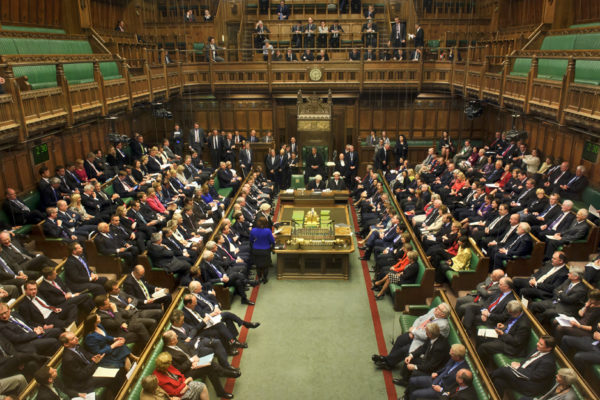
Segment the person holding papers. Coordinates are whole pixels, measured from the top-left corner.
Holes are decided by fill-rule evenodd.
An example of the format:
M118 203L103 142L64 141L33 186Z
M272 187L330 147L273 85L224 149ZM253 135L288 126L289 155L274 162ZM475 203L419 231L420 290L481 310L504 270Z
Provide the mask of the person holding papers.
M531 354L521 363L515 361L508 366L501 367L492 372L491 377L493 383L501 399L506 388L511 388L526 396L538 396L548 391L553 386L553 379L556 369L555 358L553 352L555 345L555 339L551 336L543 336L538 339L536 351Z
M600 321L600 289L594 289L590 291L588 300L582 308L578 311L576 316L572 318L565 318L564 316L560 316L554 319L552 323L554 330L554 335L559 343L563 337L567 335L577 337L581 337L590 336L590 332L594 332L594 328Z
M512 300L507 304L506 308L509 318L496 324L493 329L481 329L478 331L477 342L478 343L477 352L485 365L492 360L494 354L501 353L511 357L519 357L524 355L529 339L531 329L529 319L524 315L522 306L520 302L516 300ZM487 331L493 331L490 336Z
M207 388L205 384L198 381L194 381L192 377L186 377L176 368L172 364L172 357L168 352L163 352L157 356L155 364L156 368L153 374L157 377L159 385L169 396L181 398L183 400L209 400L209 396Z
M172 299L168 289L161 288L151 285L144 279L145 271L144 267L141 265L136 265L133 270L125 279L123 286L124 292L136 299L138 303L136 307L140 309L159 309L164 308L164 310L168 309L171 303Z
M195 349L190 345L184 342L179 342L177 335L173 330L168 330L163 334L164 350L171 355L173 366L183 374L194 379L200 379L204 380L208 377L215 390L217 397L221 398L230 399L234 397L232 393L227 393L223 387L219 378L222 376L234 377L238 377L239 375L224 369L217 364L213 359L214 354L202 357L197 356Z
M125 368L128 372L132 365L132 361L135 361L139 358L134 356L126 345L125 337L115 337L108 335L100 322L100 316L94 313L88 316L84 323L84 343L87 350L93 354L104 354L104 357L100 360L99 365L104 367L113 368Z

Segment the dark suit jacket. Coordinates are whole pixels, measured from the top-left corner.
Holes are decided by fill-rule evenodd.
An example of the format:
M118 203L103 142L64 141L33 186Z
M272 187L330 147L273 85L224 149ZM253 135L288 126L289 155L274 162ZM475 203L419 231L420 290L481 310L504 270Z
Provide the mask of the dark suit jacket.
M19 305L19 312L23 317L26 322L32 327L37 326L42 326L47 323L42 314L34 304L30 298L26 296L23 300ZM47 303L49 302L46 299L40 296L37 296Z
M63 199L61 194L58 189L54 189L52 185L48 185L40 192L40 198L42 209L44 210L48 207L56 207L57 201Z
M162 268L167 269L174 256L174 254L171 250L160 245L154 243L150 243L147 248L149 256L151 257L153 263L157 266Z
M50 238L55 238L70 239L70 233L62 226L58 226L56 222L48 219L47 219L42 223L42 228L45 236L52 237Z
M340 178L340 180L339 178L336 184L335 179L331 178L328 182L328 188L332 190L345 190L346 188L346 186L344 180Z
M518 357L523 356L526 351L531 331L531 325L527 315L522 314L520 318L513 324L508 332L500 336L497 340L501 341L504 345L504 348L502 352L510 356L514 356ZM504 322L505 327L508 323L508 320Z
M217 283L221 282L221 278L214 269L214 268L209 265L205 260L201 264L201 270L203 281L206 283ZM225 274L225 271L213 262L212 264L221 274Z
M191 369L192 365L190 358L196 354L188 345L188 344L182 341L178 341L177 345L184 353L180 351L171 348L167 346L163 346L163 350L171 354L172 358L173 366L186 376L190 376L189 373Z
M382 169L386 169L389 168L389 163L392 151L391 150L387 150L387 151L383 148L382 148L378 150L377 155L376 153L375 163L378 167ZM386 164L384 165L383 163L385 160Z
M444 395L441 397L443 400L447 399L458 400L478 400L479 398L473 386L470 386L465 389L461 390L457 392L456 391L450 392L448 396Z
M408 284L415 283L416 279L418 275L419 269L418 263L414 262L416 263L412 263L405 267L405 268L399 282L398 283L399 285L404 284Z
M400 34L399 36L399 40L404 40L406 39L405 26L401 22L397 24L394 22L393 24L392 22L392 27L389 40L393 43L396 39L397 34L397 30L399 30Z
M123 291L134 298L143 303L146 298L142 290L136 281L131 274L128 274L123 284ZM150 284L143 278L140 279L147 289L149 294L153 294L156 289L156 287ZM139 306L142 306L141 302Z
M8 223L12 226L18 226L26 224L30 211L26 211L22 209L13 201L5 200L3 204L3 209L8 219Z
M557 312L569 315L576 315L577 311L584 305L587 295L587 287L581 282L573 286L567 293L567 290L571 282L566 280L554 290L553 300L558 301L555 305Z
M487 324L495 326L498 322L502 322L507 320L510 316L506 310L506 306L510 301L515 299L514 294L511 292L503 298L493 309L490 314L487 320ZM497 299L501 294L500 292L494 296L490 296L487 300L482 306L482 308L487 308L497 300Z
M252 163L252 161L254 157L251 150L250 151L250 159L247 154L246 149L244 149L240 151L239 158L240 164L242 164L246 166L246 168L247 168L251 167Z
M587 236L590 228L588 223L585 221L578 222L577 220L574 220L568 228L562 232L561 239L564 242L568 242L570 243L579 240L585 239Z
M74 256L70 255L65 262L64 267L65 275L67 284L75 283L76 284L84 284L90 282L89 277L84 265L77 259ZM88 260L85 260L88 265L89 268Z
M64 294L58 289L43 279L38 288L38 292L41 296L48 304L53 306L58 307L66 301ZM70 292L69 289L59 276L55 279L55 283L66 293Z
M148 153L147 148L147 146L143 143L141 143L136 140L137 141L133 141L130 145L131 154L133 159L135 160L140 159L143 155Z
M454 367L455 360L449 359L444 367L437 371L438 375L432 382L433 385L440 385L447 391L453 391L456 387L456 374L460 369L464 368L468 368L468 363L463 359L459 364ZM448 371L452 368L452 371Z
M554 289L563 283L567 279L568 271L567 267L562 267L556 271L542 282L537 282L536 287L540 290L552 293ZM549 260L545 265L538 269L532 276L537 280L543 276L552 269L552 265Z
M0 326L2 334L11 344L16 345L27 343L38 338L37 334L34 332L26 332L21 328L15 324L11 323L8 321L0 321ZM24 322L27 320L15 312L11 312L11 316L15 317L19 319ZM34 329L34 326L30 326L30 328Z
M412 352L413 358L411 362L417 366L419 371L426 374L430 374L441 368L447 361L449 357L448 353L450 348L450 345L445 337L439 336L432 344L430 339L427 339L422 345Z
M307 189L312 190L323 190L326 188L326 184L322 179L317 186L317 180L313 180L309 182L307 186Z
M419 28L419 30L415 33L414 42L415 47L423 47L424 45L424 33L423 28Z
M102 233L98 233L94 239L94 243L95 243L99 253L105 255L113 255L117 253L118 248L122 247L120 242L118 238L113 236L112 238L104 236Z
M79 392L89 392L94 389L94 385L92 381L92 377L97 368L97 364L90 360L94 354L87 351L84 347L80 347L79 349L90 363L87 363L77 354L73 351L65 348L62 357L62 378L66 387Z
M528 382L533 383L537 383L540 388L544 387L547 388L551 387L554 382L555 373L556 367L554 354L551 352L537 359L525 368L520 367L518 371L529 378Z
M183 307L182 310L184 314L184 318L185 324L187 324L190 328L194 329L198 332L200 332L206 327L206 323L202 321L198 321L190 312L187 307Z
M511 258L516 258L531 255L533 248L533 242L529 234L525 234L520 237L516 238L512 246L507 251L506 255Z

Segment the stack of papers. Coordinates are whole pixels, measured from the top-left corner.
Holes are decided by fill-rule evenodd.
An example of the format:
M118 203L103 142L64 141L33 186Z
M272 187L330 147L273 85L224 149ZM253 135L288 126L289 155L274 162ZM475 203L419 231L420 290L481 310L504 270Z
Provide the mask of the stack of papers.
M555 318L561 327L562 326L567 327L571 327L571 321L577 321L576 318L568 316L564 314L560 314Z
M487 338L498 338L498 336L497 332L493 329L488 329L480 328L482 329L478 329L477 336Z
M161 289L156 291L150 296L154 299L156 299L167 296L168 294L169 293L165 290L167 289Z

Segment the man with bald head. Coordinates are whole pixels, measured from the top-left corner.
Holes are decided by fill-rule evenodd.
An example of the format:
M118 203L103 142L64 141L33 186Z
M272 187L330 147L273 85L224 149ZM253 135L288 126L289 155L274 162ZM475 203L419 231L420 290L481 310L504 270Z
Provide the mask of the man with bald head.
M0 232L0 243L3 253L2 257L10 261L8 263L15 263L19 265L22 270L26 270L41 271L45 266L56 267L56 263L46 256L42 254L34 254L27 250L16 238L12 238L9 232Z
M164 305L164 310L167 310L172 300L168 289L156 287L147 282L144 277L145 273L145 268L141 265L136 265L131 272L125 279L123 286L123 291L137 300L136 307L141 310L148 309L162 309ZM155 292L164 293L166 296L156 297L152 296Z
M43 220L44 217L42 213L37 210L33 210L17 198L17 193L14 189L10 187L6 189L6 199L3 204L3 209L6 214L10 226L19 226L27 224L36 224Z
M116 236L110 233L110 229L109 224L103 222L98 225L98 233L94 239L94 242L100 254L111 256L116 256L125 259L125 264L131 268L136 265L137 261L138 251L137 247L134 246L121 240Z

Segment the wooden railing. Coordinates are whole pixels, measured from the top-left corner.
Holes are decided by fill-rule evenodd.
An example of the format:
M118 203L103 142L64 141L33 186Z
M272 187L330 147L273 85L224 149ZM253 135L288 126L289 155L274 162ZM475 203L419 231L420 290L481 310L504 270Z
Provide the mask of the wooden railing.
M361 91L371 89L385 89L444 90L490 101L505 107L545 116L560 123L600 129L600 86L574 82L575 67L578 60L600 61L600 52L566 52L520 51L508 56L483 55L488 47L454 48L462 54L461 60L441 61L426 49L420 61L366 61L363 57L358 61L348 61L348 48L329 52L331 62L300 62L272 61L270 55L267 61L238 62L198 62L195 51L176 51L169 53L172 63L165 65L163 51L145 49L143 58L128 60L115 59L113 55L105 54L79 55L53 55L34 57L3 56L1 66L5 71L7 95L0 96L0 133L18 130L20 139L26 138L29 132L52 127L69 125L94 115L105 115L119 109L130 109L133 104L152 99L157 95L167 97L183 90L207 90L213 93L223 90L234 91L238 90L263 92L309 90L340 90ZM57 87L37 90L24 90L23 85L19 85L12 72L13 66L57 64ZM64 63L94 63L94 81L86 84L68 84L62 74ZM569 63L565 75L561 80L540 79L537 72L538 59L564 59ZM109 60L117 62L123 78L104 82L98 63ZM518 57L531 57L533 61L527 76L510 75L515 61ZM225 59L238 59L244 51L256 53L256 49L218 50ZM320 79L311 78L310 71L316 67L321 71ZM408 60L415 49L406 48L403 52ZM131 68L132 62L143 67Z

